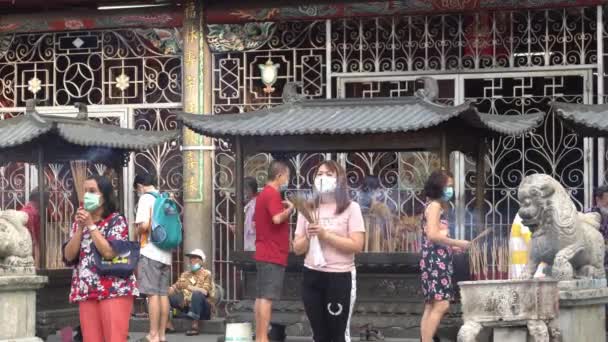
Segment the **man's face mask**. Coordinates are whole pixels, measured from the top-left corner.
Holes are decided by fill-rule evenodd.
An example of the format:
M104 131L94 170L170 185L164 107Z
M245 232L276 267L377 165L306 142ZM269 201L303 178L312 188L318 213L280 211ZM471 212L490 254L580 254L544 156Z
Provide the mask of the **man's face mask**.
M289 183L289 174L286 175L282 177L284 178L282 185L281 183L280 187L280 191L286 191L288 189Z

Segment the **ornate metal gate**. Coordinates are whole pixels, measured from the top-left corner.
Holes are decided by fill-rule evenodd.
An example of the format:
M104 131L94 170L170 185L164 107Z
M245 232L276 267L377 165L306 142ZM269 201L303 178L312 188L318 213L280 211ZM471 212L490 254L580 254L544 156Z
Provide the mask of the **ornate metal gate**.
M175 128L175 117L169 110L181 107L181 39L179 30L143 29L128 30L108 30L0 35L0 120L24 113L25 99L36 98L42 101L39 111L50 113L68 113L76 110L71 106L78 101L88 105L93 117L107 123L148 130L162 130ZM133 209L134 199L130 181L135 173L153 169L159 176L159 187L164 190L173 191L181 199L182 167L179 146L166 146L135 154L125 172L126 183L122 191L127 193L125 206ZM47 244L58 250L74 212L73 183L68 164L49 164L45 171L51 202L48 213L49 229L46 238ZM35 169L23 164L0 165L0 209L20 208L27 199L33 183ZM45 265L49 268L63 268L57 253L51 253ZM104 173L105 165L89 165L89 174ZM175 272L180 270L181 253L177 253Z
M550 114L543 126L525 137L505 138L492 142L487 157L485 222L508 230L517 206L516 187L523 176L532 172L546 172L562 181L579 207L590 205L590 189L605 177L604 161L608 156L607 149L590 139L583 139L564 129L551 113L550 100L589 103L603 101L601 86L608 78L603 66L608 61L606 19L606 7L490 12L458 15L414 16L332 20L311 22L245 24L259 29L257 37L238 36L239 45L221 41L223 31L240 32L240 27L228 25L211 25L210 43L215 52L213 56L214 114L245 112L281 103L280 90L286 81L302 81L306 96L313 98L393 96L412 96L417 86L413 80L425 74L439 80L441 103L457 104L467 100L476 102L481 111L504 115L521 115L536 111L545 111ZM400 222L406 228L417 223L412 218L421 202L421 182L439 162L433 153L356 153L347 155L323 154L300 155L291 159L296 175L291 184L292 192L310 186L310 169L323 158L337 158L347 167L353 195L358 199L370 184L381 192L378 198L407 222ZM234 245L231 227L234 215L233 172L234 159L221 141L217 141L215 168L215 220L216 272L220 272L230 300L238 297L235 281L239 276L230 264L230 252ZM457 196L454 202L454 228L458 236L470 238L470 226L475 224L473 183L476 176L474 166L469 157L456 153L451 156L451 164L457 179ZM279 65L276 92L265 93L257 66L269 60ZM258 155L248 161L247 174L263 182L269 155ZM416 248L392 234L393 243L385 243L377 248L384 251L402 251ZM592 157L596 147L600 156L598 162Z
M486 158L486 212L485 222L508 229L519 206L517 199L517 187L525 175L538 172L548 174L556 178L566 187L579 209L583 209L591 204L586 194L591 193L593 185L588 176L593 171L590 166L591 161L584 156L590 155L591 151L588 143L574 132L568 130L555 117L549 101L580 103L587 103L590 99L589 84L591 72L586 70L578 71L573 70L560 72L518 73L505 73L497 75L483 75L467 76L463 78L464 99L475 101L481 111L503 115L522 115L540 110L549 114L542 126L531 133L521 137L506 137L491 142ZM459 166L464 174L464 193L459 194L465 210L461 212L465 228L474 222L474 186L475 168L470 159L465 157ZM463 234L467 239L472 237L468 234Z

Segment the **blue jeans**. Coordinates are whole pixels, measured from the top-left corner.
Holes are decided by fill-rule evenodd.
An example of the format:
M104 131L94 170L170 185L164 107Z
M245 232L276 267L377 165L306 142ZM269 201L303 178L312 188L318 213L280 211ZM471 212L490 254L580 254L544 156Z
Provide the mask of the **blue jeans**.
M183 294L179 292L169 296L169 299L171 307L179 310L187 315L190 319L195 320L209 320L211 315L209 301L208 303L207 297L200 292L194 291L189 305L186 305L184 299Z

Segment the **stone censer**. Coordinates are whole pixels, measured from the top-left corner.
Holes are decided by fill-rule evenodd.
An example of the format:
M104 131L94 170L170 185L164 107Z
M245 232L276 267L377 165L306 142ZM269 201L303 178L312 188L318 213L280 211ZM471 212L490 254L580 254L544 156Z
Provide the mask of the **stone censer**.
M557 318L559 311L559 292L556 279L540 279L538 280L493 280L460 282L461 305L464 323L458 334L458 342L471 342L485 340L481 334L483 328L493 329L494 341L505 340L511 341L516 340L526 341L526 327L534 341L550 341L549 336L553 336L556 341L559 335ZM514 336L520 336L519 340Z
M525 177L519 188L518 196L521 206L518 213L524 225L528 226L532 232L529 257L522 279L459 282L464 323L458 334L458 342L488 341L491 332L494 342L553 342L606 341L605 324L605 306L608 301L608 291L603 263L605 247L603 237L599 230L601 218L597 213L579 213L563 186L549 175L535 174ZM535 279L534 275L541 261L547 265L545 269L546 277Z

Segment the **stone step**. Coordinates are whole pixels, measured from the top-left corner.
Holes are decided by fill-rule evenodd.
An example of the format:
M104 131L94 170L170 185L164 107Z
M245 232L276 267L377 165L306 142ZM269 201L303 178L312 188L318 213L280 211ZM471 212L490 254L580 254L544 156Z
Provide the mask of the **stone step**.
M418 338L387 338L382 341L386 342L418 342L421 340ZM287 337L285 341L286 342L309 342L313 339L310 337ZM360 339L361 338L354 337L350 341L357 342L365 342ZM218 337L216 342L224 342L224 337ZM453 341L446 340L444 341L447 342L451 342Z
M225 320L222 318L217 318L207 321L201 321L200 325L201 333L208 334L215 334L220 335L225 333ZM130 331L135 332L147 332L149 329L149 321L147 317L132 317L130 321ZM182 333L190 329L191 325L191 321L187 319L183 318L174 318L172 322L174 326L179 333Z

